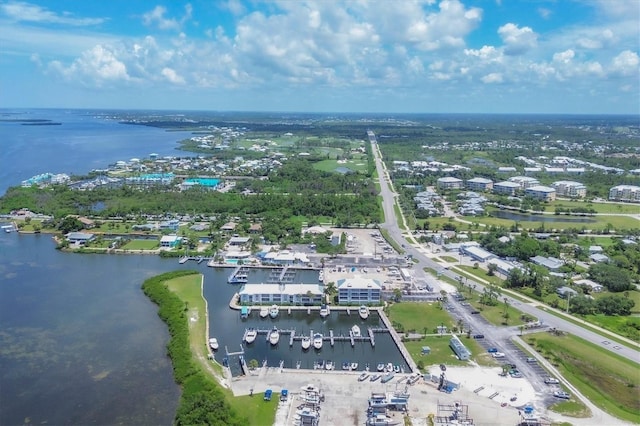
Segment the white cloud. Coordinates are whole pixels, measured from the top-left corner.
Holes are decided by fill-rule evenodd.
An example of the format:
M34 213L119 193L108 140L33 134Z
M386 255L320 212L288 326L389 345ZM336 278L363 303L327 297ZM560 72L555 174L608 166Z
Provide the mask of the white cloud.
M486 84L498 83L502 83L503 81L503 77L501 73L491 73L486 75L481 78L481 81Z
M565 64L570 62L575 56L575 52L573 50L569 49L567 50L562 52L556 53L553 55L553 61L556 62L565 63Z
M166 18L165 16L167 9L163 6L158 5L152 10L142 15L144 25L149 26L155 25L162 30L179 30L187 21L191 19L192 13L192 6L188 2L185 6L185 12L183 16L180 20L173 18Z
M516 24L508 23L498 28L498 33L502 39L505 46L504 51L506 55L520 55L528 51L536 46L538 35L529 27L525 27L519 28Z
M547 8L541 7L537 9L539 15L545 20L550 18L553 12L549 9Z
M9 2L0 5L0 10L9 18L14 21L19 21L39 23L57 24L75 26L88 26L97 25L105 22L105 18L86 18L74 17L70 12L65 12L58 14L40 6L31 4L24 2Z
M631 76L635 75L637 77L640 73L639 64L640 66L640 58L638 54L629 50L625 50L618 55L612 60L612 64L611 68L613 72L619 75L626 76Z
M170 82L174 84L178 84L181 85L185 84L185 82L184 78L177 74L175 70L174 70L170 68L166 67L162 69L161 74Z
M125 64L119 60L111 49L102 45L98 45L88 51L86 51L67 68L58 61L52 61L49 65L50 69L61 74L61 75L70 80L80 79L84 84L101 86L107 82L129 81L130 77L127 72Z

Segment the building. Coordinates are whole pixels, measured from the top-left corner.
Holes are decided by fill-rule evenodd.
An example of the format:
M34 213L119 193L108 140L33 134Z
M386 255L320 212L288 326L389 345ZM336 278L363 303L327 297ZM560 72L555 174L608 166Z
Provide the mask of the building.
M579 286L583 286L589 288L591 292L601 292L605 289L604 288L603 286L591 280L587 279L586 279L575 280L574 284Z
M503 275L508 276L513 269L516 268L521 269L519 266L507 261L495 257L488 260L488 265L495 265L497 272Z
M573 297L578 295L577 291L571 288L566 286L561 286L563 287L559 287L556 291L557 295L563 298Z
M244 284L239 291L240 304L272 304L311 305L322 303L324 293L322 284L303 284L305 283L293 284L290 283L283 285L276 283L260 283L258 284Z
M164 221L159 224L159 229L162 230L168 230L175 231L178 229L179 225L179 221L176 219L172 219L170 220Z
M75 232L71 232L67 234L66 233L65 237L68 242L72 244L84 245L91 241L95 238L95 235L91 233Z
M242 247L249 243L250 239L250 237L243 237L235 236L231 238L230 238L228 242L228 246L231 247L236 247L234 248Z
M640 201L640 187L631 185L617 185L619 186L612 187L609 192L609 199L611 200L636 202Z
M515 167L507 166L503 167L499 167L498 170L499 173L514 173L517 171Z
M493 187L493 181L490 179L478 177L477 178L473 178L466 181L466 187L471 190L476 191L490 191Z
M537 255L531 258L530 257L530 261L537 265L542 266L552 271L557 271L565 264L562 260L552 257L546 257Z
M494 254L481 248L482 247L464 245L460 248L460 252L465 255L469 256L475 260L480 262L484 262L494 257Z
M555 200L556 196L556 192L554 188L540 185L536 185L525 189L525 195L541 201L549 202Z
M594 253L589 256L590 260L597 263L604 262L608 262L609 260L608 256L605 255L601 253Z
M341 279L337 281L338 297L338 304L378 304L381 300L381 283L377 280L357 277L359 278L353 278Z
M456 335L452 335L449 345L454 352L460 360L467 360L471 357L471 352L466 348Z
M462 189L464 186L464 180L453 177L443 177L438 179L437 180L437 187L444 190L453 189Z
M161 237L160 242L160 247L163 248L173 248L177 246L180 242L181 238L176 235L166 235Z
M493 184L493 192L497 194L503 194L512 196L516 194L521 188L520 184L514 182L506 181L501 182Z
M305 253L297 252L292 252L288 250L281 251L267 252L262 258L262 263L269 265L281 265L285 266L298 265L305 265L309 263L309 259Z
M516 176L509 178L508 181L517 183L520 185L520 189L526 189L534 186L539 185L539 181L537 179L527 176Z
M586 195L586 186L581 183L573 181L556 181L551 185L555 190L558 196L573 198L584 198Z

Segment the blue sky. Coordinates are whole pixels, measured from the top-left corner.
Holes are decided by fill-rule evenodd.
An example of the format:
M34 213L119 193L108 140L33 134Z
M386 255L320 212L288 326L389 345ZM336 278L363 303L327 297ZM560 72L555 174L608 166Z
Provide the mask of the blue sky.
M640 113L640 0L322 0L312 1L208 0L178 1L114 0L0 1L0 107L34 107L336 112L495 113Z

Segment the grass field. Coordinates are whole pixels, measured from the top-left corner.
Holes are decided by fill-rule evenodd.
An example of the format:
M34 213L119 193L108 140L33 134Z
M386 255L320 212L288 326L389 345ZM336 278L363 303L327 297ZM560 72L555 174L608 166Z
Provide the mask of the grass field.
M593 209L598 213L625 214L640 214L640 204L620 203L599 203L580 201L574 201L556 200L547 204L550 206L546 209L549 211L553 211L558 207L568 209L582 208Z
M444 364L452 366L468 366L470 362L459 360L449 346L450 336L446 335L443 336L429 336L419 340L403 342L412 358L418 365L423 365L425 370L434 365ZM466 336L459 336L464 345L472 352L472 359L480 365L492 366L496 365L495 361L489 355L474 339L467 339ZM421 353L423 345L430 347L430 353L423 355Z
M222 374L222 367L218 364L208 360L208 351L207 346L205 301L201 294L201 287L202 277L199 273L174 279L167 282L168 288L178 296L188 306L189 324L189 338L191 350L197 364L208 374L213 374L218 376ZM241 414L248 417L249 424L256 425L273 425L279 395L274 394L271 402L265 402L261 394L256 394L252 397L248 396L234 397L229 390L224 389L228 402Z
M505 305L500 301L497 305L493 306L481 305L476 294L469 301L473 307L480 311L480 315L492 324L495 325L502 325L515 326L524 324L524 322L521 318L523 313L512 306L508 307L507 311L509 315L509 319L505 320L504 315Z
M348 160L345 162L337 163L339 162L335 160L328 159L316 163L312 166L316 169L328 172L336 172L336 169L341 168L347 168L354 172L361 173L365 173L367 169L367 163L366 159L360 160Z
M560 370L563 375L583 394L596 405L614 416L636 424L640 423L640 400L638 390L640 383L640 376L637 364L572 335L555 336L549 333L537 333L526 336L525 340Z
M122 247L122 249L129 250L153 250L159 247L159 240L132 240Z
M438 303L399 302L392 305L388 308L388 315L392 323L401 325L402 331L415 331L416 333L427 334L437 332L436 328L441 325L444 325L450 329L456 325L446 310L440 308Z

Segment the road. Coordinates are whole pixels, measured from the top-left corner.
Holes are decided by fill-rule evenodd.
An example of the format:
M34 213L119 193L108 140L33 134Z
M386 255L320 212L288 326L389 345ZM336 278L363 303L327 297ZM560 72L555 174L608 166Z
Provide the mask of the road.
M415 261L414 270L418 279L425 268L434 269L455 280L464 278L465 282L475 286L476 291L482 292L485 286L481 283L461 276L450 270L442 269L442 265L429 258L424 252L418 249L418 245L414 238L410 236L411 244L407 239L398 225L394 209L396 194L390 185L390 179L383 163L375 135L372 131L368 133L376 165L383 201L383 208L385 220L381 226L386 229L392 239L401 245L407 254L412 256ZM611 352L637 363L640 363L640 356L639 345L631 341L626 344L617 343L604 336L613 334L605 330L601 330L601 334L597 333L559 317L549 312L552 308L536 302L532 303L524 303L508 296L508 302L519 310L537 318L546 325L575 335ZM473 324L473 328L481 332L487 331L504 339L514 334L514 330L507 333L497 332L499 328ZM436 293L441 289L435 288ZM451 302L458 305L456 301Z

